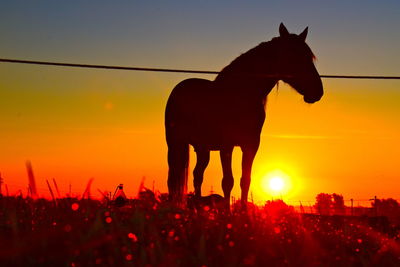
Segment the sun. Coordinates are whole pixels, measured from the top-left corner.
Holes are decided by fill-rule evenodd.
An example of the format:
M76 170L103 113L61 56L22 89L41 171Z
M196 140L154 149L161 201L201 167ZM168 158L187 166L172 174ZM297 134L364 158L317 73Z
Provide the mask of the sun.
M261 182L261 188L263 192L269 195L276 196L281 196L287 194L291 186L289 185L291 184L289 175L284 172L280 170L275 170L270 172L269 172L262 177Z
M272 177L269 181L269 185L270 189L276 192L281 192L284 187L285 184L283 178L279 176L274 176L276 177Z
M261 203L265 201L276 199L284 199L287 201L295 201L292 199L298 198L299 193L304 189L304 183L302 180L303 175L295 166L287 164L281 163L270 166L266 165L260 167L260 169L257 169L254 175L255 178L253 187L255 195L255 199Z

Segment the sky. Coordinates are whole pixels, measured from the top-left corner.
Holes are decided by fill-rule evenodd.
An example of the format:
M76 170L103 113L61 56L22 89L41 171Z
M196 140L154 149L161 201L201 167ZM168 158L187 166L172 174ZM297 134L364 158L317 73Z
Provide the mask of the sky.
M316 65L320 74L367 75L400 75L400 3L396 1L275 1L4 1L0 1L0 58L148 67L220 70L238 56L253 47L278 35L279 23L284 22L290 32L299 33L309 26L307 42L317 57ZM48 196L46 181L55 178L63 194L68 193L70 183L72 194L81 195L89 179L93 177L92 191L95 196L98 190L113 191L119 183L124 183L127 196L136 196L140 182L145 176L145 186L166 192L167 167L163 120L166 101L173 87L183 79L194 77L214 79L214 75L180 74L67 68L0 63L0 172L12 195L20 189L26 194L28 180L25 167L26 160L32 161L40 195ZM400 149L400 81L323 79L325 94L322 100L312 105L304 104L301 96L282 82L268 95L267 118L263 129L260 148L254 163L251 189L255 202L281 197L290 203L313 201L319 192L343 194L345 199L357 199L361 205L374 196L400 198L400 160L398 156ZM222 173L217 152L213 152L203 185L203 192L215 191L220 194ZM240 196L240 149L235 148L233 166L235 178L234 195ZM265 181L277 174L285 180L284 190L278 193L266 188ZM191 151L191 170L195 162L195 154ZM193 189L190 177L188 189Z

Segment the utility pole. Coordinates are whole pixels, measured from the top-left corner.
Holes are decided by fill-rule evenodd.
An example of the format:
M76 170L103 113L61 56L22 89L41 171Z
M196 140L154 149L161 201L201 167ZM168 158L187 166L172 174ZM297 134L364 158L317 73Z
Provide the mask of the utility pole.
M373 199L369 199L370 201L374 201L374 212L375 214L373 215L378 216L377 200L377 196L375 195Z

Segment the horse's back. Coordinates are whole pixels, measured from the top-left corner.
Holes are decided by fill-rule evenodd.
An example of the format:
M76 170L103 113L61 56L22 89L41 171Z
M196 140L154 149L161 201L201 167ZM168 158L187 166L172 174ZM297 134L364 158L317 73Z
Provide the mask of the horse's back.
M257 106L253 103L247 104L246 94L235 94L235 84L228 87L205 79L188 79L181 82L173 89L168 100L165 115L165 122L167 143L175 142L182 142L192 144L195 148L204 148L210 150L219 150L225 147L236 146L253 140L258 139L264 118L264 107L261 102Z
M196 93L197 89L201 89L205 90L212 85L212 81L206 79L194 78L190 78L182 81L175 86L170 95L170 98L182 94L190 94Z
M175 86L170 95L168 100L167 105L166 111L169 112L169 109L178 108L186 103L194 104L191 102L198 102L203 100L203 98L207 96L211 91L212 83L210 80L194 78L184 80Z
M168 99L165 114L165 125L167 137L167 142L171 140L171 138L176 138L182 140L193 130L193 123L199 119L199 117L207 117L200 114L207 110L207 107L213 99L212 94L212 82L205 79L191 78L183 81L176 85L172 91ZM189 142L189 139L184 141Z

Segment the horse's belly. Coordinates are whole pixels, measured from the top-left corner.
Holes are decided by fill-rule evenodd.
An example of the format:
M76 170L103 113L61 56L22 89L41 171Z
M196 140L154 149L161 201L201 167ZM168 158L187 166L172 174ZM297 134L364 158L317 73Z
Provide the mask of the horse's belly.
M226 147L238 146L240 143L240 135L238 135L238 131L233 129L225 124L219 125L214 125L209 123L207 124L203 124L202 127L193 127L190 133L190 138L189 143L195 147L201 147L208 150L220 150Z

